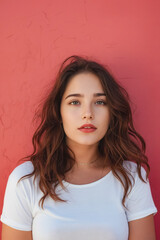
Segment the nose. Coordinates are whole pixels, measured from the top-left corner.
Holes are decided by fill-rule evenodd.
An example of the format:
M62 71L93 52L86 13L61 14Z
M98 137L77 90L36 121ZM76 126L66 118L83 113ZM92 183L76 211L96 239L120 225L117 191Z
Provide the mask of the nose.
M93 119L94 118L92 108L91 110L91 106L87 106L89 107L85 106L82 112L82 119Z

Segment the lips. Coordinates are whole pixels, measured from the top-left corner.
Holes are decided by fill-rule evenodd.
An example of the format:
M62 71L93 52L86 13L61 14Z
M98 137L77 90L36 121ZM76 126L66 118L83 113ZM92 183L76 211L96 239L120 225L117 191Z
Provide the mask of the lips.
M82 125L79 129L96 129L96 127L94 125L90 124L86 124Z

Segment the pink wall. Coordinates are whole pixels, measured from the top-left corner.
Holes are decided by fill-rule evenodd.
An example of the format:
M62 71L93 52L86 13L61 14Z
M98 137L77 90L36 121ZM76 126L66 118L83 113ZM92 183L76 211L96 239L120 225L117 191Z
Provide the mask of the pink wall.
M17 161L31 152L32 148L31 139L34 131L34 127L31 122L38 103L47 90L49 85L54 77L59 65L65 57L75 54L88 55L101 62L107 64L109 68L117 78L127 89L131 97L133 103L133 115L136 128L145 138L147 146L147 153L151 167L150 181L153 195L157 208L160 207L159 196L160 192L158 184L160 176L160 168L159 159L160 153L158 143L159 145L160 123L159 125L160 111L159 105L160 99L160 95L159 91L160 85L160 18L159 14L160 10L160 2L156 0L83 0L76 1L72 0L45 0L29 1L18 0L12 1L6 0L0 2L0 20L1 24L0 33L0 72L1 76L0 89L0 157L1 161L0 170L1 179L0 184L1 193L0 198L0 209L2 207L4 192L8 176L11 171L17 165ZM157 236L160 236L160 230L158 230L158 224L160 224L160 216L159 212L155 217Z

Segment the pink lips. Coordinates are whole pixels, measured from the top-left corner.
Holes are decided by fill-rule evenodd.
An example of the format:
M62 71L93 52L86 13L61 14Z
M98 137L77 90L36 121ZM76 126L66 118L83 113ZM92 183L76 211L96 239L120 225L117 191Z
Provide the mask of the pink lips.
M89 132L87 133L92 132L96 130L96 127L94 125L90 124L85 124L83 125L79 128L78 129L83 132L87 132L85 133ZM89 128L84 128L87 127Z
M90 124L86 124L82 125L79 129L86 127L90 127L91 128L96 129L96 127L94 125Z

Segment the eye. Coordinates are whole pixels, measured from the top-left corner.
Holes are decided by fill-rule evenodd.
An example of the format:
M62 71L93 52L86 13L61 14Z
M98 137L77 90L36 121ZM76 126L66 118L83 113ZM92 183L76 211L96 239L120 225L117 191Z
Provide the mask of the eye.
M71 105L79 105L81 103L77 100L75 100L68 103ZM96 104L101 105L106 105L106 102L102 100L98 100L97 102L96 100Z
M76 104L80 101L75 101L77 100L71 102L68 104L74 105L78 105Z
M98 105L106 105L106 102L102 100L100 100L95 103L98 103Z

